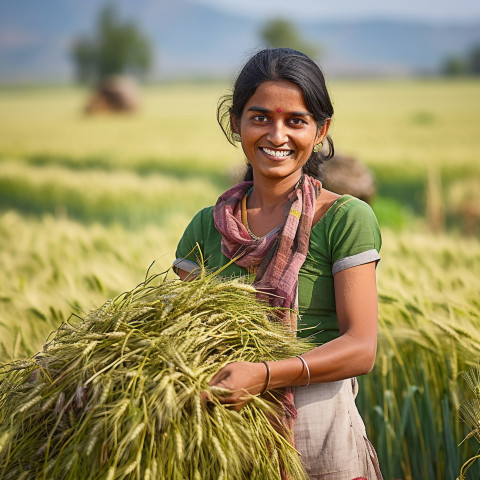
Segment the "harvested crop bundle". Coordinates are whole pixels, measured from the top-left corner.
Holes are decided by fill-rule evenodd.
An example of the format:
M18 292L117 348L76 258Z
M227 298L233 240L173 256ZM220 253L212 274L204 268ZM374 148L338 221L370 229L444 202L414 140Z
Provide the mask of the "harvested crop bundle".
M270 422L279 408L279 402L270 394L255 398L238 413L221 405L208 385L210 378L227 363L240 360L253 361L280 359L305 352L310 347L290 336L282 326L272 321L272 307L256 301L254 288L234 280L222 282L214 275L203 275L190 283L166 279L162 276L152 277L133 290L110 301L83 319L77 318L60 326L53 339L32 359L0 366L0 479L166 479L170 480L247 479L281 479L281 472L290 479L306 479L297 453L287 440L289 432ZM203 390L211 391L212 401L207 403L200 401Z

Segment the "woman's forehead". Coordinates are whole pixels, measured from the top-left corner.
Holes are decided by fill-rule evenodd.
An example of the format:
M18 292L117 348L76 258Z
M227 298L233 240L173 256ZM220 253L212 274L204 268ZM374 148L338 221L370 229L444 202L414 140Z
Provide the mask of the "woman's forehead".
M274 81L266 81L261 83L253 94L246 103L245 107L246 111L254 105L273 111L280 113L292 109L297 110L308 111L302 91L300 87L294 83L286 80L276 80Z

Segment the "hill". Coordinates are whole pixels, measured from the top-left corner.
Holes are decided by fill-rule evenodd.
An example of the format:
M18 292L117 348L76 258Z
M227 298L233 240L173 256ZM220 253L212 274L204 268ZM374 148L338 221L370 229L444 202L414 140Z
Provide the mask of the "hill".
M445 56L452 54L462 54L472 45L480 42L480 19L467 24L431 24L387 19L338 22L310 21L296 24L309 40L322 46L324 51L322 62L329 74L354 75L363 74L370 75L430 73L436 72ZM163 78L184 76L219 77L231 76L253 49L260 47L258 33L262 20L236 15L214 8L191 3L187 0L138 0L134 2L115 0L122 15L131 17L144 29L154 44L156 53L154 78ZM0 0L0 81L69 80L72 70L68 55L72 40L77 34L90 32L100 3L93 0L48 0L48 8L40 7L36 0L25 0L18 2Z

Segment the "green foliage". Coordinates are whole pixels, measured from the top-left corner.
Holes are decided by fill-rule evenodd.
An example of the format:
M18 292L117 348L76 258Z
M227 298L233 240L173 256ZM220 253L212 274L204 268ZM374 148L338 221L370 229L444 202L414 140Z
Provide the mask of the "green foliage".
M111 182L112 173L95 168L76 170L54 166L48 166L37 168L23 165L19 162L3 162L0 167L2 174L0 181L0 205L6 205L19 211L40 215L46 213L61 215L87 223L96 222L108 223L120 222L131 228L137 227L150 223L158 223L172 215L193 214L199 205L208 203L210 198L215 196L216 189L213 181L194 177L179 179L177 175L161 174L140 175L127 171L116 171L114 175L115 182ZM188 199L184 199L184 188L190 192ZM179 207L171 209L175 203Z
M456 56L451 56L446 58L443 64L442 69L442 73L447 76L454 76L465 75L467 72L467 66L465 61L462 57Z
M475 45L471 50L467 58L468 71L473 75L480 75L480 45Z
M112 4L104 7L100 12L96 29L91 37L79 37L75 42L71 51L71 56L76 68L77 80L81 83L99 82L104 78L111 75L128 73L139 75L143 75L149 70L151 62L151 48L147 39L132 22L121 22Z
M461 372L474 363L480 354L480 303L478 297L480 270L480 245L478 241L415 233L395 233L384 230L384 246L378 270L379 296L379 342L375 369L368 375L361 378L358 402L373 443L376 447L386 479L417 478L432 480L456 477L464 460L474 455L474 447L467 443L458 446L466 433L465 426L459 421L458 408L461 401L458 378ZM480 469L473 468L472 473L477 472L477 479Z
M466 424L470 430L464 441L474 438L480 444L480 363L477 363L462 374L466 384L472 397L464 401L460 406L460 414L462 419ZM480 457L479 453L467 460L462 466L460 473L459 480L464 480L468 471Z
M320 52L318 47L315 47L307 42L302 38L294 24L283 18L275 18L266 22L262 28L260 34L263 41L267 46L275 48L282 47L288 47L302 52L313 57L317 57Z
M379 222L383 227L387 227L396 230L401 230L416 220L412 212L407 209L403 204L396 200L383 197L375 197L371 205Z
M480 45L474 45L467 53L465 56L451 56L446 58L442 67L442 72L446 75L450 76L467 75L471 75L476 76L480 75Z

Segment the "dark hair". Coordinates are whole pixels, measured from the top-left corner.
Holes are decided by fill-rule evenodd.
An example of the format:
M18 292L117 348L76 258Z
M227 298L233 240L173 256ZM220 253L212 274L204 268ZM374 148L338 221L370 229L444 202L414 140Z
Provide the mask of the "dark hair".
M256 53L245 65L238 76L233 89L233 93L222 97L218 103L217 112L217 120L229 142L234 144L231 128L231 115L239 119L246 104L261 83L268 81L286 80L295 84L302 90L306 106L313 116L319 127L323 126L326 120L333 116L333 107L326 86L323 74L317 64L306 55L301 52L287 48L269 48ZM334 156L334 147L332 139L327 135L324 146L318 153L313 152L303 168L304 173L321 179L322 169L322 162ZM252 179L253 175L250 164L244 179Z

